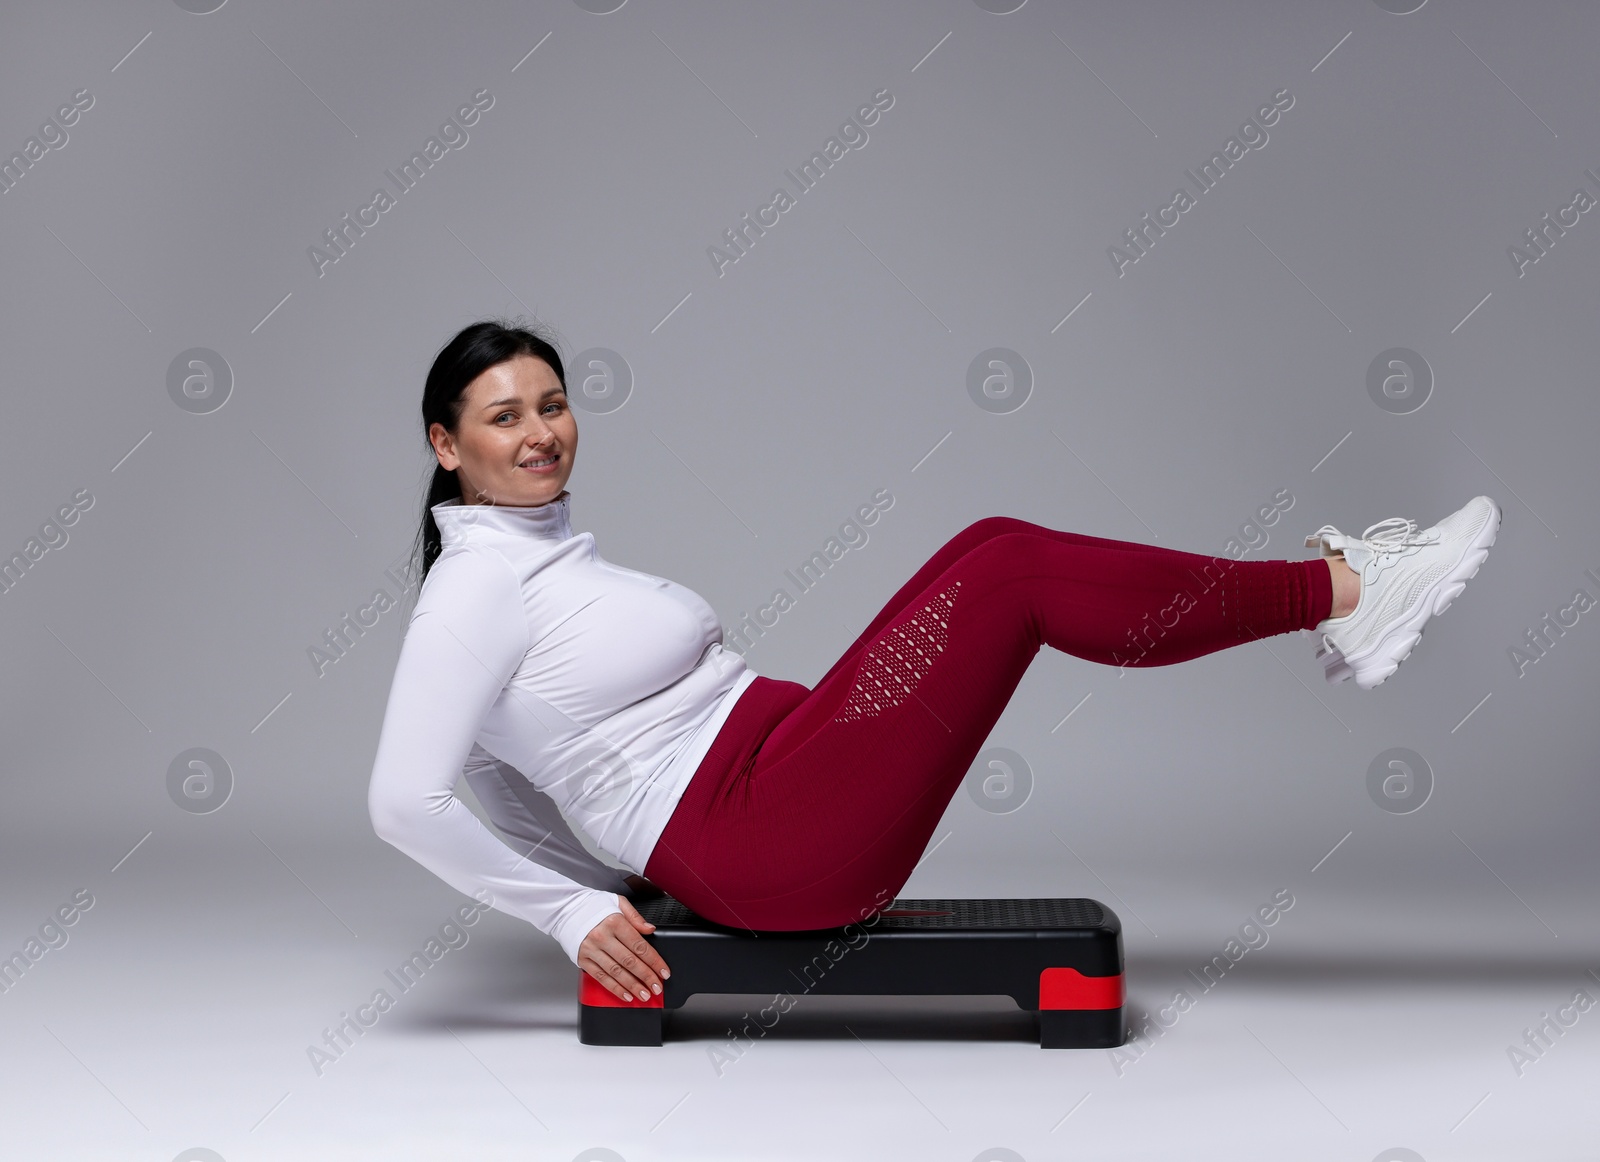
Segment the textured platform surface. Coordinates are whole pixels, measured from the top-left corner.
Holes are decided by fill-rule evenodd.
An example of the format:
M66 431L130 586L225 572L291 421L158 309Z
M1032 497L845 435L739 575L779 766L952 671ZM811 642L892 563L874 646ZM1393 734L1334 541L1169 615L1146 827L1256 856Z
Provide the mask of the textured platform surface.
M1027 899L895 899L888 908L861 923L877 933L910 930L935 931L1067 930L1099 928L1117 919L1095 900L1071 898L1031 898ZM658 930L691 928L747 935L704 919L668 895L636 904L642 916L658 926ZM771 933L762 935L789 935L793 933Z

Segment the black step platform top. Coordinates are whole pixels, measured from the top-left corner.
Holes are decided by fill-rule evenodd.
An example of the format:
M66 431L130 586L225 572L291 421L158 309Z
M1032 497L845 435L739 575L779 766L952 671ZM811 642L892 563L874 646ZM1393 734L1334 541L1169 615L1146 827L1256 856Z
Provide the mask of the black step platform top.
M1050 931L1096 929L1121 930L1117 917L1093 899L1067 898L1012 898L1004 899L896 899L886 908L855 923L882 935L896 930L966 932L991 931ZM633 902L643 918L656 925L656 935L671 931L695 930L741 936L795 936L831 932L850 927L796 931L753 931L721 925L694 914L688 907L668 895Z

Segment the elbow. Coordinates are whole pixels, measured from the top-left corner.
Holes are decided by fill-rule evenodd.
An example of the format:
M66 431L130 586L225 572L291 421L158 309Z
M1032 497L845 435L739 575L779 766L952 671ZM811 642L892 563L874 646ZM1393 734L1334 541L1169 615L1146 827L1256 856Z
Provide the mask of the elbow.
M399 837L406 830L404 816L388 805L380 805L369 800L369 815L374 832L379 838L392 845L399 845Z
M368 815L375 834L389 844L410 855L430 846L449 816L462 807L448 782L420 779L402 765L387 763L380 757L373 769L368 788Z
M384 841L404 851L410 846L417 832L423 812L420 803L412 803L400 796L383 790L379 782L375 779L369 791L368 802L369 817L375 834Z

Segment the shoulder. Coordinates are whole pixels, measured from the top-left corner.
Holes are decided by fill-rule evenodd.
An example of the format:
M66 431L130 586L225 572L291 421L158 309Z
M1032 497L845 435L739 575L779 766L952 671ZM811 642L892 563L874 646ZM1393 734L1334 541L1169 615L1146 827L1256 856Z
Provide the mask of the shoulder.
M520 584L511 563L495 550L480 546L452 546L436 560L424 580L408 626L403 650L440 663L463 649L502 680L514 670L528 646L530 632Z
M424 581L423 591L439 586L516 584L515 572L505 556L491 547L479 544L461 544L447 547L434 562Z
M522 608L520 580L510 562L500 553L491 548L478 545L461 545L448 548L436 559L423 581L413 617L426 613L456 615L472 610Z

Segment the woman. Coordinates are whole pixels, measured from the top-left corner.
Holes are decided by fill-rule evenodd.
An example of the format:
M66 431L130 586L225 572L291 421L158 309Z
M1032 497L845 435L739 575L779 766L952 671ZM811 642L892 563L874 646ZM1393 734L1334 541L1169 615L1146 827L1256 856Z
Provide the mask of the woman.
M419 539L424 581L401 649L372 772L368 804L376 833L456 886L552 935L571 959L619 998L648 1000L669 974L629 896L662 888L710 921L755 931L834 927L868 917L895 897L1040 645L1110 665L1164 666L1266 636L1316 628L1326 678L1369 689L1385 680L1481 565L1502 518L1497 504L1482 495L1428 530L1396 517L1355 538L1326 525L1305 542L1323 548L1320 559L1239 561L1059 531L1003 516L981 519L951 538L896 594L814 688L756 675L721 644L721 627L710 605L680 584L604 562L589 532L572 532L567 488L579 439L558 352L534 332L483 321L463 329L436 356L421 404L425 431L437 460ZM591 856L566 825L563 812L626 867L646 872L629 876ZM514 852L453 795L462 774Z

